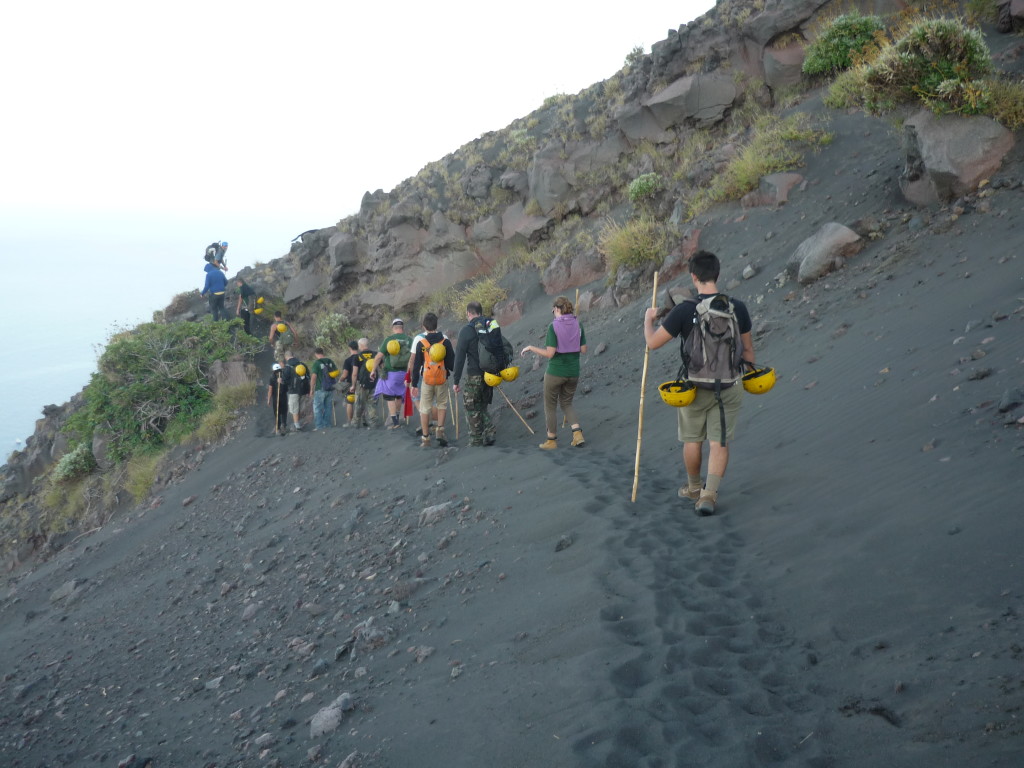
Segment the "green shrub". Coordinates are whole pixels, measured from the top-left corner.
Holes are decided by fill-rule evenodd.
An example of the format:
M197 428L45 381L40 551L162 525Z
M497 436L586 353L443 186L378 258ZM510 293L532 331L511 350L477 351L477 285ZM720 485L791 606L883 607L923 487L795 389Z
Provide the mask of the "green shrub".
M998 19L998 11L999 5L998 0L967 0L966 7L967 18L974 23L985 22L992 23L996 23Z
M865 79L864 106L872 111L884 111L894 105L919 100L938 113L948 111L963 114L976 114L984 111L986 107L983 90L978 83L992 72L991 56L980 32L954 19L937 18L920 21L891 46L887 46L867 69Z
M660 174L656 173L647 173L638 177L631 182L628 188L628 192L630 201L635 204L639 204L650 201L664 188L664 182Z
M359 338L360 334L351 324L347 315L335 312L324 311L318 314L314 319L313 336L314 346L323 348L328 355L334 353L339 354L343 352L347 355L347 345L348 341Z
M611 276L616 275L620 268L635 268L650 263L660 264L664 260L667 240L665 226L650 216L643 216L620 224L611 219L607 219L598 237L598 251L606 258Z
M1017 82L1009 82L997 79L991 79L988 83L988 90L990 107L988 113L997 121L1010 130L1016 130L1024 126L1024 85Z
M138 504L145 500L149 495L156 478L158 466L166 453L161 451L147 451L134 456L128 461L125 474L124 487L131 495L135 503Z
M873 15L862 15L858 12L854 11L838 17L825 29L821 36L807 47L802 69L805 74L812 76L836 74L853 66L855 58L876 41L876 34L885 29L881 17Z
M221 389L213 397L213 408L203 416L196 431L196 437L205 442L211 442L223 436L238 417L240 409L255 405L256 385L249 383Z
M264 341L247 335L241 329L241 319L228 323L220 322L157 324L147 323L113 337L100 357L98 369L84 390L84 405L69 418L64 430L82 442L90 442L95 428L102 426L112 434L109 457L115 462L123 460L142 448L159 446L183 437L193 430L202 416L211 408L211 396L207 376L210 365L217 360L224 361L240 354L254 354L263 349Z
M506 299L508 295L493 276L488 276L474 281L463 288L456 290L451 294L446 308L456 317L464 316L466 305L472 301L480 302L485 314L492 314L497 303Z
M61 483L79 479L94 470L97 466L90 447L87 443L82 442L63 456L57 463L52 474L54 480Z
M758 186L763 175L795 168L803 164L803 147L827 144L832 138L831 134L817 128L809 115L799 112L781 120L772 114L763 114L756 120L746 141L720 174L715 177L709 187L700 191L690 200L689 213L691 218L704 210L713 203L737 199Z

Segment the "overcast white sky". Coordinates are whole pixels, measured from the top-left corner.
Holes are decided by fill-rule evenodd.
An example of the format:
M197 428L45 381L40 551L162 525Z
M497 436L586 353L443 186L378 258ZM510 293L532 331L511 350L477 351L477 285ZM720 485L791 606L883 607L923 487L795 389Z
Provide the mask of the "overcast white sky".
M7 287L6 312L35 319L40 340L74 348L104 342L111 324L135 324L181 291L203 285L201 251L213 240L227 239L230 270L285 254L292 238L304 230L328 226L357 211L364 191L387 190L463 144L536 109L552 94L577 92L616 73L635 45L645 49L714 6L714 0L654 0L606 9L591 2L525 0L499 5L457 0L346 3L335 0L297 0L275 4L214 0L155 3L120 0L7 2L0 27L0 96L4 117L0 135L0 258ZM90 341L67 337L70 327Z
M592 3L528 0L494 6L466 1L359 3L313 0L271 4L210 0L158 4L118 0L10 3L0 29L0 60L5 118L0 210L37 211L70 210L104 215L167 214L169 219L260 216L294 222L272 246L260 246L258 259L286 252L290 238L307 228L326 226L355 211L365 190L388 189L462 144L534 110L553 93L575 93L617 71L633 46L649 46L714 5L713 0L651 0L607 12ZM218 237L256 249L241 232L214 225L196 239L194 253ZM237 265L251 260L235 247Z

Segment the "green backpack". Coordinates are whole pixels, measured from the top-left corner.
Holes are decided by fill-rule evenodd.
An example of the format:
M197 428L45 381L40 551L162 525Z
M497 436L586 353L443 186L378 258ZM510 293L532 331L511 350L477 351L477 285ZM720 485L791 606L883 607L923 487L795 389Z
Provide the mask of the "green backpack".
M386 358L385 365L386 370L390 372L403 371L407 369L411 354L411 339L406 336L396 339L399 342L400 350L398 354L392 355L386 351L388 345L385 345L385 354Z

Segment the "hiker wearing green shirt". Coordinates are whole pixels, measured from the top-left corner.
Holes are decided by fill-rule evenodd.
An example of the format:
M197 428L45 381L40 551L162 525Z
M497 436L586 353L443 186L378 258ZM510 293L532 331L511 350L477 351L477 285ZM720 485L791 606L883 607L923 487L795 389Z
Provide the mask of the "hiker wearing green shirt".
M547 435L547 440L538 446L543 450L557 449L557 409L560 405L564 415L572 430L572 447L583 447L584 437L573 405L580 369L580 354L587 351L585 333L574 313L573 303L563 296L559 296L554 302L552 311L554 316L552 323L548 326L544 348L528 345L521 352L521 357L531 352L549 359L544 378L544 404Z

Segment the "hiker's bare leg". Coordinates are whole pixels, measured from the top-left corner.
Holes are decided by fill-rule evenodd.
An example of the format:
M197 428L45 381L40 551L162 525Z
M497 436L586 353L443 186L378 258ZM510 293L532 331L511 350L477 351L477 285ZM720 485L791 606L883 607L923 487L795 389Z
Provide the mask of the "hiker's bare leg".
M701 473L702 459L702 442L688 442L683 444L683 456L684 466L688 476L693 477L700 477Z
M729 458L729 451L728 447L713 441L709 441L710 450L708 464L708 474L718 476L719 478L724 477Z

